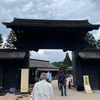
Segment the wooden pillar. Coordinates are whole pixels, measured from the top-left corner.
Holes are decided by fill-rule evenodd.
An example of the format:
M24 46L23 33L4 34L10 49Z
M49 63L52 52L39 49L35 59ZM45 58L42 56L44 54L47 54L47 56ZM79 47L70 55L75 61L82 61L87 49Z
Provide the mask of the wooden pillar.
M30 66L30 54L29 50L26 50L26 55L24 59L23 60L23 68L29 68Z
M3 84L3 66L0 66L0 92L2 92Z
M80 91L84 89L83 84L83 80L82 71L82 67L81 60L78 55L78 50L74 50L73 52L72 50L72 55L73 67L73 71L74 83L77 90L78 91Z
M99 68L99 76L98 74L99 80L99 91L100 89L100 65Z

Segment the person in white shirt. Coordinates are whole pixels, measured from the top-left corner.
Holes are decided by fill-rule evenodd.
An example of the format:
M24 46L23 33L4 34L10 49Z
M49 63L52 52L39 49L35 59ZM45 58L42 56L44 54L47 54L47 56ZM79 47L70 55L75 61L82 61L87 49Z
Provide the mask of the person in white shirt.
M35 83L32 94L32 100L53 100L54 94L52 86L53 85L49 83L45 80L47 80L47 76L46 73L42 73L40 76L40 81L36 83Z
M50 84L52 80L52 74L48 71L46 75L47 75L47 80Z
M50 71L50 77L49 80L51 84L52 78L52 73Z

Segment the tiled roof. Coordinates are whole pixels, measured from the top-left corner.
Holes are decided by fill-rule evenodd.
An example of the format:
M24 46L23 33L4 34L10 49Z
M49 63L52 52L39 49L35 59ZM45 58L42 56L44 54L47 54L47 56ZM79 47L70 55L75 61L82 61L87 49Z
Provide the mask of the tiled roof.
M23 59L25 57L26 53L27 52L22 51L12 50L0 50L0 59Z
M100 25L99 26L97 25L93 25L88 22L88 20L51 20L37 19L24 19L14 18L14 20L13 21L9 23L5 22L2 23L8 26L8 27L11 26L39 26L42 27L40 26L47 27L91 27L98 28Z
M52 64L48 61L43 60L31 59L30 60L30 68L42 68L55 69L59 69L57 67Z
M100 59L100 51L82 51L84 52L79 52L78 55L83 59Z

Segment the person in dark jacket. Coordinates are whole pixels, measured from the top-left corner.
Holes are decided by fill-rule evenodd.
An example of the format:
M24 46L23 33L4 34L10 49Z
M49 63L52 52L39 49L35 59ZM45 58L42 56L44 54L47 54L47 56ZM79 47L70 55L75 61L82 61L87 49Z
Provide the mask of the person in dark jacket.
M57 73L58 85L59 91L60 89L59 79L60 73L61 75L61 70L59 68L59 71Z
M61 72L61 73L59 77L60 88L61 92L61 96L65 96L63 95L67 96L66 91L66 77L62 71Z

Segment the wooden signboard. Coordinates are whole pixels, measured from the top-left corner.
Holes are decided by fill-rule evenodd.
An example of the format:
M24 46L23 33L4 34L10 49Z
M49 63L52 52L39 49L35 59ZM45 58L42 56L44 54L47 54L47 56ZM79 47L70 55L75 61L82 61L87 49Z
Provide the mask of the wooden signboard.
M91 87L89 81L89 76L88 75L84 75L83 77L84 87L86 93L92 93Z
M29 82L28 84L29 80L29 69L21 69L21 85L20 92L28 92L28 86Z

